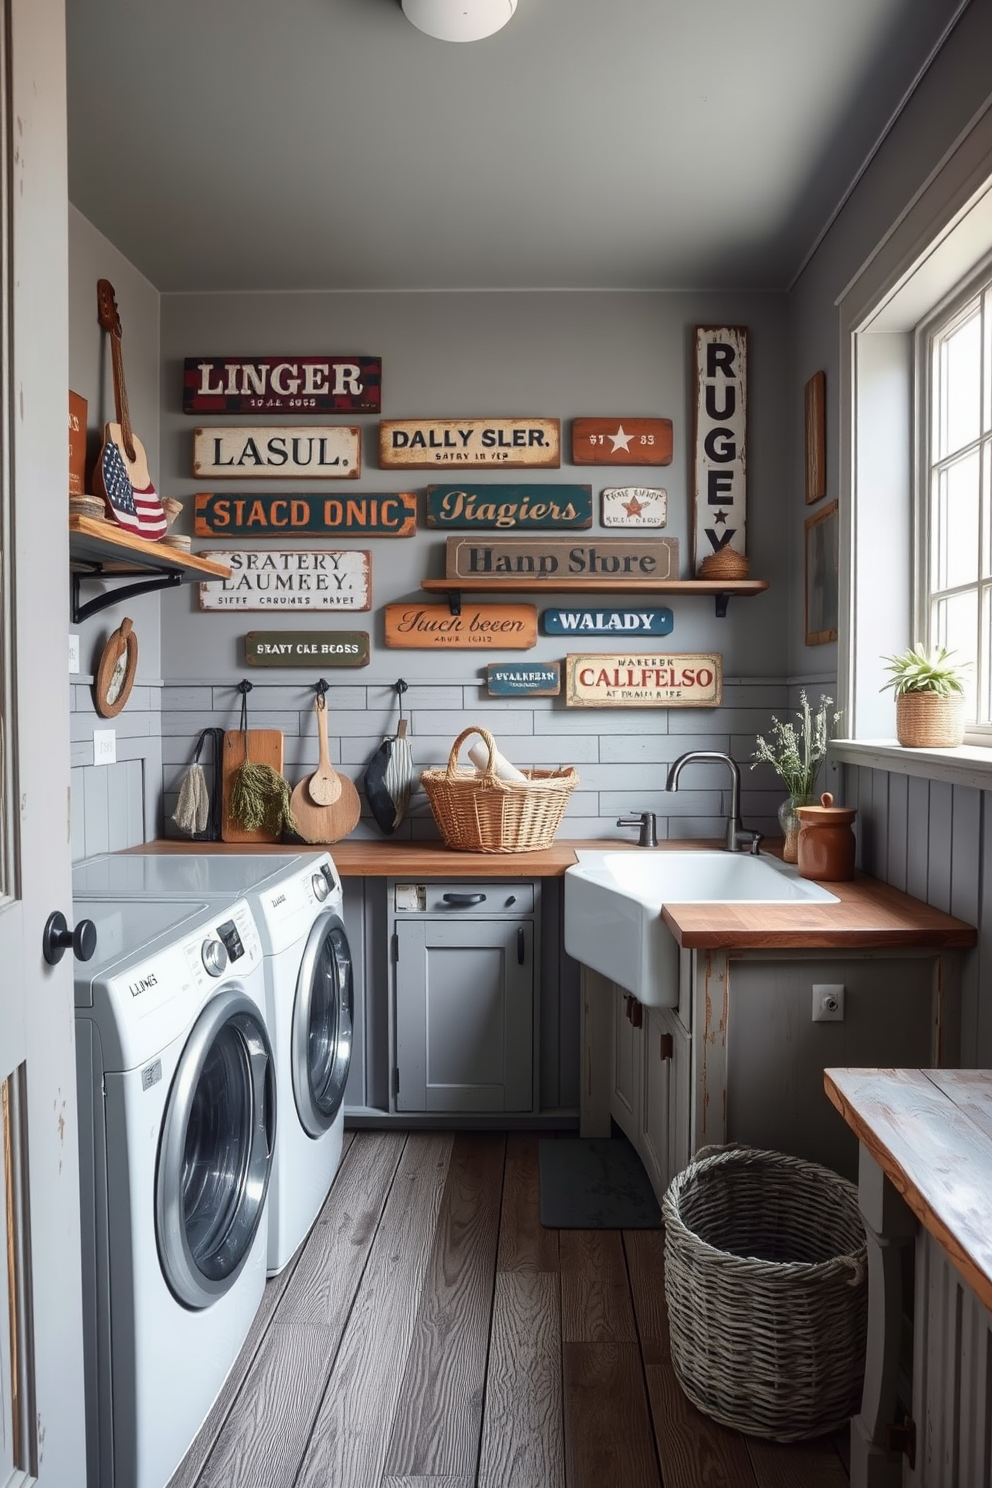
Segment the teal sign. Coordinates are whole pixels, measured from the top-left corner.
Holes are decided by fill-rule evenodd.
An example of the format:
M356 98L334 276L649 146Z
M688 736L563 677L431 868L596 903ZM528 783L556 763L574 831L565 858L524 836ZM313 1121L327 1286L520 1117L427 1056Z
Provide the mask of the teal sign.
M487 683L489 695L501 697L516 696L557 696L560 691L560 665L556 662L520 664L492 664L487 669Z
M669 607L652 609L613 609L593 608L546 609L542 612L541 621L544 634L557 636L566 635L580 635L586 637L597 635L628 638L665 636L673 631L673 612Z
M427 525L436 528L499 530L582 529L592 526L592 487L587 485L538 484L512 485L471 483L432 485L427 487Z

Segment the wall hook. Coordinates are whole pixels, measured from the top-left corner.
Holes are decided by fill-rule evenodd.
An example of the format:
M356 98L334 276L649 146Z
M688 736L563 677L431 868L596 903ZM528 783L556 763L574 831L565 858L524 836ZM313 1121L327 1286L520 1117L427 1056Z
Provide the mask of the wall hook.
M314 690L317 695L322 698L325 696L329 689L329 685L324 678L320 678L314 685Z
M408 690L409 684L401 678L395 683L395 690L400 697Z
M253 684L250 680L242 679L239 683L236 690L244 697L253 689Z

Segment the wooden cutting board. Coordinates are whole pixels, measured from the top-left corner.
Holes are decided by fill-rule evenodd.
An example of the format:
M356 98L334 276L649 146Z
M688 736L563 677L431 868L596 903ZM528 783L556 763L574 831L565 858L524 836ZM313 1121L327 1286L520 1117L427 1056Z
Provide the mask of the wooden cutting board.
M273 835L261 829L249 831L231 822L229 814L233 776L245 757L244 747L245 735L240 729L224 733L222 753L222 818L221 837L224 842L270 842L279 840L279 834ZM247 734L248 742L248 757L253 763L269 765L281 774L283 770L284 746L283 732L279 730L259 730L249 729Z

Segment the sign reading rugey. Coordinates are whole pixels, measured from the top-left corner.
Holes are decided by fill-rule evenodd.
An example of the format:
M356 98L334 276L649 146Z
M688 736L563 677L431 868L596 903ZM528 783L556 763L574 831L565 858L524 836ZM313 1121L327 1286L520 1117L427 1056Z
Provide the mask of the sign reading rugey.
M668 654L661 655L597 654L569 654L566 658L566 704L570 706L613 706L712 707L720 704L722 693L722 656L710 654Z

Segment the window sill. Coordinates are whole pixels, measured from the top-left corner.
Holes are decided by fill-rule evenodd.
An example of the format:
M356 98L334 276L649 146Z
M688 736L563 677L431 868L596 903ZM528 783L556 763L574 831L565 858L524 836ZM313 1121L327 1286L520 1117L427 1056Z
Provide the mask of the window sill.
M992 748L970 744L944 749L909 748L899 745L894 739L864 740L832 740L829 747L831 757L834 761L983 789L992 789Z

